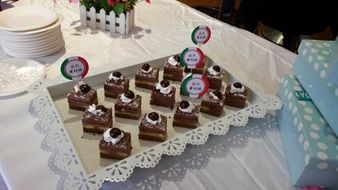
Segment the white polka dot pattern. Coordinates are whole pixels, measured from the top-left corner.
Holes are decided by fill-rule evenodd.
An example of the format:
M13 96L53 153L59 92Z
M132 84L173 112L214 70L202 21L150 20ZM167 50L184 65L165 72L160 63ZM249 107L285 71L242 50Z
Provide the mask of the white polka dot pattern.
M306 113L312 114L313 112L313 110L311 108L305 107L304 110Z
M306 154L305 157L305 165L306 167L309 163L310 159L310 155L308 154Z
M319 149L323 150L327 150L327 148L328 148L326 144L322 142L318 142L317 145Z
M324 78L326 76L326 72L325 71L321 71L320 76L322 78Z
M299 136L299 143L303 143L304 138L302 134Z
M304 49L302 53L304 56L307 54L307 49Z
M314 64L314 69L317 70L319 69L319 63L318 62Z
M308 121L312 121L313 120L312 116L308 115L309 114L305 114L304 117L304 119Z
M338 87L335 91L335 95L338 96Z
M309 142L307 141L305 141L303 145L303 147L305 151L308 150L309 146Z
M312 137L314 140L318 140L319 138L319 137L318 133L314 132L310 132L311 139Z
M328 166L328 164L326 163L319 163L317 166L317 167L319 170L323 170L327 168Z
M326 153L322 152L318 152L317 155L320 160L327 160L328 157Z
M299 101L299 104L303 106L307 105L306 101Z
M318 131L320 129L318 125L316 124L311 124L310 126L313 130Z
M308 62L311 63L313 61L313 57L310 55L308 58Z
M299 132L300 131L303 129L303 124L301 123L299 123L297 127Z

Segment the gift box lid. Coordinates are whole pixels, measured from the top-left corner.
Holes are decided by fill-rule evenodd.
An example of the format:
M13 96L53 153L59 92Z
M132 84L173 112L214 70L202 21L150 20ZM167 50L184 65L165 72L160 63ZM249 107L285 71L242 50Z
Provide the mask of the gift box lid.
M304 64L303 62L304 60L304 62L309 65L305 65L311 68L316 74L320 80L323 80L326 84L327 87L336 97L338 101L338 86L333 84L329 82L327 82L327 76L330 71L331 68L333 63L332 58L337 56L333 56L333 51L337 51L334 48L337 42L331 41L309 40L303 40L298 50L299 52L299 56L298 54L297 59L299 58L303 60L301 61L296 61L295 65L298 64Z
M298 79L308 93L319 110L335 132L338 135L338 86L330 82L327 82L327 76L332 66L330 61L332 56L333 46L335 42L331 41L305 40L303 40L300 46L299 50L299 54L294 65L293 69Z
M302 161L305 166L315 170L321 170L333 173L338 176L338 139L326 121L317 109L309 97L295 77L289 75L284 77L281 84L280 95L286 109L289 109L289 116L292 121L293 129L293 134L297 140L300 153L298 156L302 157Z

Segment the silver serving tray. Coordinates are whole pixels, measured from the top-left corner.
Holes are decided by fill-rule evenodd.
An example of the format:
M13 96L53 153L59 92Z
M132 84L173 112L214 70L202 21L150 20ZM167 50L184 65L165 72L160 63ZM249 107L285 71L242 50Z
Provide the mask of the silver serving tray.
M249 117L258 118L263 118L267 109L275 110L281 108L281 102L277 97L264 94L253 90L248 86L249 94L246 107L241 109L225 106L224 112L220 117L216 117L201 113L199 120L200 126L195 129L190 129L172 126L173 110L167 108L149 105L150 95L150 90L134 87L134 76L136 72L144 63L140 63L132 66L120 69L118 70L130 79L130 89L142 96L142 114L150 112L154 110L168 117L167 135L167 140L164 142L156 142L138 139L138 126L141 118L136 120L117 118L113 117L113 126L132 133L132 149L131 156L125 159L121 160L108 159L100 158L98 145L101 134L83 133L81 120L83 111L69 110L66 95L75 84L74 81L65 82L55 81L38 81L30 87L29 91L37 96L32 103L33 108L37 112L39 131L46 135L41 147L46 150L52 151L50 162L51 169L58 172L62 171L60 175L63 176L59 182L59 186L63 189L99 189L104 180L117 181L124 181L131 175L135 167L146 168L154 167L159 161L162 155L178 155L183 152L187 144L200 145L206 142L210 134L217 135L225 135L230 126L245 126ZM103 84L112 70L85 78L84 81L97 90L99 103L114 108L114 99L104 97ZM160 68L160 74L159 79L162 80L163 70L163 65L167 62L168 56L147 62L153 66ZM183 99L191 101L198 104L202 100L198 99L193 99L180 95L180 83L174 82L176 89L176 101ZM238 81L233 75L226 73L226 77L224 78L223 87L228 83L232 83ZM206 67L216 64L212 59L206 56ZM226 67L221 69L226 71Z

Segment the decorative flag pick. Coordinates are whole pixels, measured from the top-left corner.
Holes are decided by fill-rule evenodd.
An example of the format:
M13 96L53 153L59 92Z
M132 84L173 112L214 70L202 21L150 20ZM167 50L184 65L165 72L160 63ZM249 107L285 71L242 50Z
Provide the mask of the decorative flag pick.
M88 62L83 58L79 56L72 56L74 57L70 57L63 61L62 65L61 66L61 72L64 77L70 80L81 80L87 75L89 68Z
M207 79L204 75L200 74L195 74L189 73L183 80L181 86L181 94L188 96L192 98L198 98L203 96L207 91L209 87L209 83Z
M191 35L192 41L197 45L201 45L206 44L209 40L211 36L211 31L209 27L204 25L202 25L197 27L193 30L193 31Z
M199 48L194 47L190 47L183 50L183 51L180 55L180 59L182 64L189 69L198 68L200 68L204 66L205 62L205 56L201 49Z

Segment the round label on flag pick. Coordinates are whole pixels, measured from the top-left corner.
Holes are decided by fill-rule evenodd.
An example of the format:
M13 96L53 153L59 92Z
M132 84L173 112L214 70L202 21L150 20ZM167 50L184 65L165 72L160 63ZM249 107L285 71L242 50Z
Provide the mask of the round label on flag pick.
M70 57L63 61L62 65L61 66L61 72L64 77L70 80L80 80L84 78L88 72L89 68L88 62L83 58L79 56L72 56L74 57Z
M199 68L203 67L205 62L204 63L205 57L205 56L201 49L195 47L191 47L183 50L183 51L180 55L180 59L182 64L188 68L191 69L195 68Z
M207 91L209 87L209 83L207 79L204 75L200 74L195 74L189 73L183 80L181 86L181 93L192 98L198 98L204 95Z
M211 31L209 27L207 26L202 25L197 27L193 30L191 37L194 44L195 43L197 45L201 45L207 43L211 36Z

